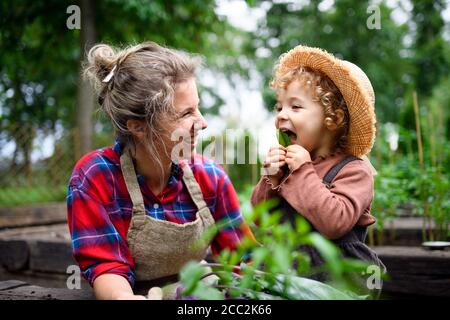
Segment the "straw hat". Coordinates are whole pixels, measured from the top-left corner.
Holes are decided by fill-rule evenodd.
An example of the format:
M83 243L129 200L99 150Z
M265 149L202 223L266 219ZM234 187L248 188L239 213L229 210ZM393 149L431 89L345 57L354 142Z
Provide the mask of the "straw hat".
M275 71L275 77L280 77L290 70L302 66L321 71L331 79L340 91L346 103L350 117L350 121L348 137L348 152L353 155L360 157L369 153L374 143L376 130L375 126L376 118L374 108L375 100L375 96L373 88L367 76L359 67L352 63L344 60L340 60L322 49L299 45L281 56L279 63Z

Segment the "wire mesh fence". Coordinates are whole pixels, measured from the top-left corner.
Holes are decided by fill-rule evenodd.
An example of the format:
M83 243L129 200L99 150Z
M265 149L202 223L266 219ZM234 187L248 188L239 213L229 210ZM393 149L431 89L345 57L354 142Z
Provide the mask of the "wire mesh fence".
M36 128L30 125L16 124L2 129L0 136L0 207L7 207L38 203L66 201L67 183L76 161L80 158L77 129L68 130L57 126L56 129L48 130Z

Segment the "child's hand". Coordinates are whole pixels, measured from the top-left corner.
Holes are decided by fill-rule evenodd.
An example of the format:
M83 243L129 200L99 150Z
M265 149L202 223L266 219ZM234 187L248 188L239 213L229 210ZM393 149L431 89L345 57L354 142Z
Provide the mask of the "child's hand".
M296 170L304 163L308 161L312 161L309 153L306 149L301 146L297 144L292 144L294 145L289 145L286 149L286 153L285 162L288 166L290 171L292 172Z
M281 168L287 163L285 162L286 156L286 148L281 145L271 147L264 161L263 162L264 174L268 176L268 177L275 186L279 181L284 174L283 170Z

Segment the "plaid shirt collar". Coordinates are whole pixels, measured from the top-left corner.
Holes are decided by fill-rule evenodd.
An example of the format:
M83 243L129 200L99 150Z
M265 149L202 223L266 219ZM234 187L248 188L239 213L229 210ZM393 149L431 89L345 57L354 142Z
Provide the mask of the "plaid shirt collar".
M171 172L168 183L170 185L176 183L176 182L181 180L183 176L183 170L182 170L180 165L172 161ZM120 159L123 149L123 142L121 142L119 138L116 138L113 146L113 150L117 155ZM137 174L137 178L139 183L143 182L145 179L143 175Z

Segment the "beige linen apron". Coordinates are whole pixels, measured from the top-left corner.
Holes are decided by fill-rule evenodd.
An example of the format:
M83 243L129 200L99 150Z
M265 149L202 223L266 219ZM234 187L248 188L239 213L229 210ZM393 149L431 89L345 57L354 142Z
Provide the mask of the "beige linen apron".
M194 203L198 209L195 221L182 224L156 219L146 215L143 198L137 179L133 163L128 150L124 150L120 159L123 176L133 204L132 216L127 236L127 242L134 260L136 281L145 281L174 276L178 274L183 265L191 260L200 261L206 257L209 243L202 243L198 245L204 231L215 223L210 211L205 202L200 188L188 164L182 166L183 172L183 180Z

